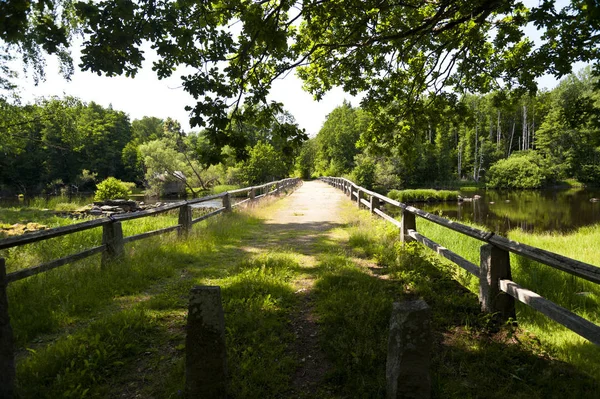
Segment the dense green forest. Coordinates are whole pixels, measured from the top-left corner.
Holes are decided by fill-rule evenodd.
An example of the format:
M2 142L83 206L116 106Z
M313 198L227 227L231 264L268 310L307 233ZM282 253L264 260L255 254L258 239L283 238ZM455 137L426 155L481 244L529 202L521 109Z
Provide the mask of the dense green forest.
M305 143L297 162L302 177L325 175L336 176L346 175L361 185L384 192L394 188L430 185L446 185L461 179L484 183L489 187L504 188L540 188L572 177L585 184L600 184L600 93L597 80L588 67L577 73L570 75L551 91L543 90L534 95L526 95L513 91L497 91L484 95L473 95L437 97L423 96L419 102L420 111L400 118L396 103L381 108L373 113L346 103L332 111L317 136Z
M235 125L235 131L244 147L217 146L206 137L206 131L184 133L176 120L147 117L131 121L124 112L68 97L42 100L32 105L14 105L5 100L0 103L5 139L0 146L4 156L0 160L0 182L3 192L29 194L56 193L60 190L91 191L95 183L111 176L146 187L149 191L159 194L163 184L178 180L194 195L216 184L252 184L295 174L304 178L346 175L361 185L387 193L391 189L431 185L450 185L459 180L468 180L499 188L537 188L555 184L571 177L585 184L600 184L600 92L590 67L564 78L552 91L543 90L534 95L524 95L520 92L498 91L485 95L452 96L420 99L422 112L399 118L393 104L373 112L344 103L331 112L317 135L309 140L290 114L282 110L274 117L255 109L255 124L246 120ZM261 120L270 117L270 123Z
M269 122L260 121L260 127L247 121L236 125L236 132L245 145L236 150L230 146L218 147L207 140L204 131L184 133L179 123L169 118L164 120L151 116L131 121L124 112L69 97L40 100L34 105L16 105L0 99L0 119L4 122L0 128L3 139L0 143L0 193L30 195L93 191L96 183L112 176L135 184L159 195L165 183L178 182L194 195L216 184L251 184L287 176L292 172L295 157L305 136L289 113L283 111L274 117L254 109L256 119L271 117ZM289 140L291 134L298 136Z

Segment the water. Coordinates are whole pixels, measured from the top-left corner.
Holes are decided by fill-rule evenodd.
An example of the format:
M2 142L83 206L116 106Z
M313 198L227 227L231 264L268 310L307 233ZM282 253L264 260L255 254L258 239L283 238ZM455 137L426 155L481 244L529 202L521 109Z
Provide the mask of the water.
M546 190L511 191L488 190L461 192L461 196L466 197L481 196L481 199L470 202L416 203L415 206L428 212L465 222L473 222L484 226L490 230L503 235L509 230L519 228L528 232L568 232L584 226L600 223L600 202L590 202L591 197L600 199L600 189L570 189L566 190L548 189Z

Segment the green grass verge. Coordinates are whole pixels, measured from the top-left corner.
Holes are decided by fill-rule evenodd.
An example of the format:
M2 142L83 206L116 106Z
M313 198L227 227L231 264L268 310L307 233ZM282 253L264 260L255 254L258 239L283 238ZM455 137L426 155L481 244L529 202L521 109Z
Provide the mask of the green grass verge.
M18 372L19 395L24 398L69 397L134 397L181 398L184 384L185 329L189 288L195 285L218 285L222 287L230 377L229 396L238 398L323 397L383 398L388 324L392 301L423 297L433 311L432 397L456 398L473 397L506 398L596 397L597 382L570 366L552 359L540 340L507 326L496 326L488 316L480 314L476 296L453 281L453 267L431 256L415 243L402 248L396 229L347 204L349 218L346 224L324 231L273 230L273 226L264 225L260 215L269 215L284 203L275 203L255 214L233 212L198 224L187 238L177 238L174 233L127 245L127 257L102 271L97 258L62 268L9 286L11 319L19 341ZM311 301L319 327L319 342L328 359L326 381L319 381L314 395L297 391L292 384L299 363L292 323L302 305L297 289L305 278L316 279ZM176 214L124 223L126 235L174 223ZM22 255L42 257L44 250L32 244ZM86 245L98 239L93 230L78 239ZM9 265L24 267L19 253L13 253ZM63 251L76 248L77 239L60 250L48 246L45 251ZM298 242L316 236L308 248Z
M387 342L387 326L393 301L422 298L432 307L434 340L432 351L432 397L455 398L475 397L504 398L594 397L598 384L586 374L558 361L551 360L539 340L510 326L497 326L489 316L480 313L476 295L461 287L453 278L453 268L448 264L428 255L426 249L415 243L402 247L390 237L389 227L371 222L363 222L349 228L348 244L353 248L350 255L332 247L331 254L321 257L321 275L316 288L321 326L324 332L322 343L335 366L330 375L330 382L341 397L356 397L373 398L384 397L385 365ZM385 279L375 277L351 255L377 262Z
M386 195L390 198L402 202L416 202L439 201L453 201L458 199L459 191L426 189L415 189L413 190L392 190Z
M585 280L514 254L510 255L513 280L524 287L531 290L595 323L600 325L600 287ZM581 337L529 307L517 302L517 318L520 326L531 332L544 344L551 355L575 365L600 380L600 349ZM582 228L570 234L532 234L517 230L511 231L508 235L510 239L554 252L595 265L600 265L600 254L595 249L600 239L600 225ZM479 248L483 243L422 219L418 218L416 227L420 233L479 266ZM478 292L478 280L467 272L453 265L453 273L455 278L474 293ZM484 230L485 228L473 225Z

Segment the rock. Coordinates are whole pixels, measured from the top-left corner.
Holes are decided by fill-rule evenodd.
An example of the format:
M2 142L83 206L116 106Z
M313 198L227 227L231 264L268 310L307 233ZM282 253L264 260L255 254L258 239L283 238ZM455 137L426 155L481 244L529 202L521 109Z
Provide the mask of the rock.
M116 206L104 205L103 207L102 205L100 209L104 212L117 212L122 210L120 207Z

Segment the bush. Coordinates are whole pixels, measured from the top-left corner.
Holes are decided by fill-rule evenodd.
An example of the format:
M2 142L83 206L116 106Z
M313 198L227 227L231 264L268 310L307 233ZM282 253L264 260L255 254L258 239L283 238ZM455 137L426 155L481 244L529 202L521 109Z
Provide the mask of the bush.
M600 184L600 165L593 165L587 164L582 166L575 176L578 181L582 183L593 184Z
M364 154L360 154L355 157L356 166L353 170L350 176L350 179L360 186L364 187L369 190L372 190L375 182L376 166L375 161L371 158Z
M113 199L124 199L128 197L131 192L126 183L119 180L113 177L109 177L97 185L97 190L94 199L97 201L101 201Z
M527 189L541 188L555 180L555 171L543 157L537 153L532 151L527 151L513 153L509 158L501 160L492 165L487 174L487 187L494 188Z

